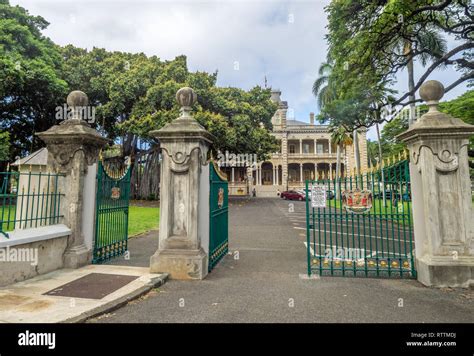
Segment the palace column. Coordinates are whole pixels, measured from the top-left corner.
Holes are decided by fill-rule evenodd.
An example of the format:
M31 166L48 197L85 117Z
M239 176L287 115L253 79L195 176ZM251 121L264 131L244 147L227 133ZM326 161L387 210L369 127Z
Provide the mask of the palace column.
M235 170L233 166L231 169L231 183L234 183L235 181Z
M300 155L302 155L303 154L303 150L302 139L299 140L300 146Z
M474 126L438 111L438 101L443 97L444 87L437 81L431 80L424 83L419 91L420 96L429 107L429 111L425 114L405 132L396 137L408 145L411 160L410 173L415 238L417 278L423 285L441 287L472 287L474 283L474 217L472 206L468 159L469 137L474 134Z
M300 163L300 182L303 182L303 163Z
M334 178L333 177L333 170L332 165L334 164L330 163L329 162L330 168L330 179Z
M282 179L281 184L283 185L283 189L286 190L288 189L288 133L283 131L282 136Z

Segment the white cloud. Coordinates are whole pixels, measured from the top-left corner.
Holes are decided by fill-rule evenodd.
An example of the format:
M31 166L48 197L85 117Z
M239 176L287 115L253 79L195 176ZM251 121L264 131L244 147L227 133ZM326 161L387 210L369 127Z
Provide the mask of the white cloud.
M166 59L171 59L182 54L187 55L190 69L212 72L219 69L218 84L222 86L235 86L247 89L257 85L263 85L265 75L270 86L281 89L283 100L287 100L297 119L308 121L309 111L317 111L316 104L311 92L312 83L316 78L319 64L325 60L327 47L325 37L327 20L323 8L329 1L278 1L274 0L246 1L161 1L63 0L12 0L11 4L19 4L35 15L41 15L51 23L45 34L58 44L65 45L70 43L79 47L91 48L95 46L113 50L140 52ZM449 84L453 77L453 69L442 72L436 72L432 77ZM406 88L406 75L401 73L397 87ZM466 87L459 87L445 98L455 97L464 91ZM237 61L239 70L233 69Z

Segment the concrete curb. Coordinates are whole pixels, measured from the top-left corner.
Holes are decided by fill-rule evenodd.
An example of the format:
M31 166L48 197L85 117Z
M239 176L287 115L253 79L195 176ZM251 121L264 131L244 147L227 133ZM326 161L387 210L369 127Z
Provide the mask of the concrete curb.
M129 302L140 297L155 288L162 286L169 279L169 274L163 272L162 276L153 278L148 284L130 293L108 303L83 313L80 315L75 317L69 318L60 323L82 323L90 319L117 309L125 305Z

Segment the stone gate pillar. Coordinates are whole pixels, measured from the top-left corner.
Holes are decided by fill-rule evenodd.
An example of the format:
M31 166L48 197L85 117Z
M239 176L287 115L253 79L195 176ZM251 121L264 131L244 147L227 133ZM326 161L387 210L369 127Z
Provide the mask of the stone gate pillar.
M150 272L168 272L173 279L203 279L208 273L208 257L201 245L201 238L198 227L199 215L203 213L198 209L201 172L201 167L207 160L207 153L213 138L191 115L191 106L198 100L195 92L190 88L180 88L176 95L177 100L181 107L181 116L159 130L151 132L151 135L159 139L163 155L161 171L159 245L155 254L150 258Z
M441 287L468 287L474 283L474 246L473 213L471 205L471 192L467 152L468 152L469 137L474 133L474 126L466 124L461 120L438 111L437 106L444 93L444 87L438 81L427 81L420 89L420 97L429 105L429 111L424 115L404 133L397 137L407 143L410 153L411 164L410 171L414 218L416 261L418 280L425 285Z
M64 257L64 268L76 268L91 263L92 251L85 245L83 229L83 201L84 177L89 167L97 163L100 149L109 141L104 138L85 121L80 118L88 104L88 99L86 94L80 91L72 91L67 98L67 103L73 113L72 118L67 118L58 125L52 127L46 131L36 134L47 144L48 154L48 166L52 171L65 174L60 191L64 193L61 203L61 212L64 217L64 223L72 230Z

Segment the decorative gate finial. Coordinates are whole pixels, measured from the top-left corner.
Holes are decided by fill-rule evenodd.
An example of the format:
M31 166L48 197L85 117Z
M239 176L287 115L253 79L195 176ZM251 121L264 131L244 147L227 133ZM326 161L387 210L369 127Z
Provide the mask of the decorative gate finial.
M70 92L66 100L68 106L71 107L73 111L73 115L72 120L76 120L81 121L82 114L82 110L83 110L87 107L88 103L88 97L84 92L77 90ZM67 121L69 120L64 120Z
M180 89L179 89L176 94L176 99L178 103L181 107L180 111L181 113L181 117L187 117L191 116L190 113L192 109L192 105L197 101L197 95L192 88L188 87L184 87Z
M420 96L423 101L425 101L429 108L429 112L438 112L438 107L439 101L444 95L444 87L439 81L431 80L424 83L421 87L419 91Z

